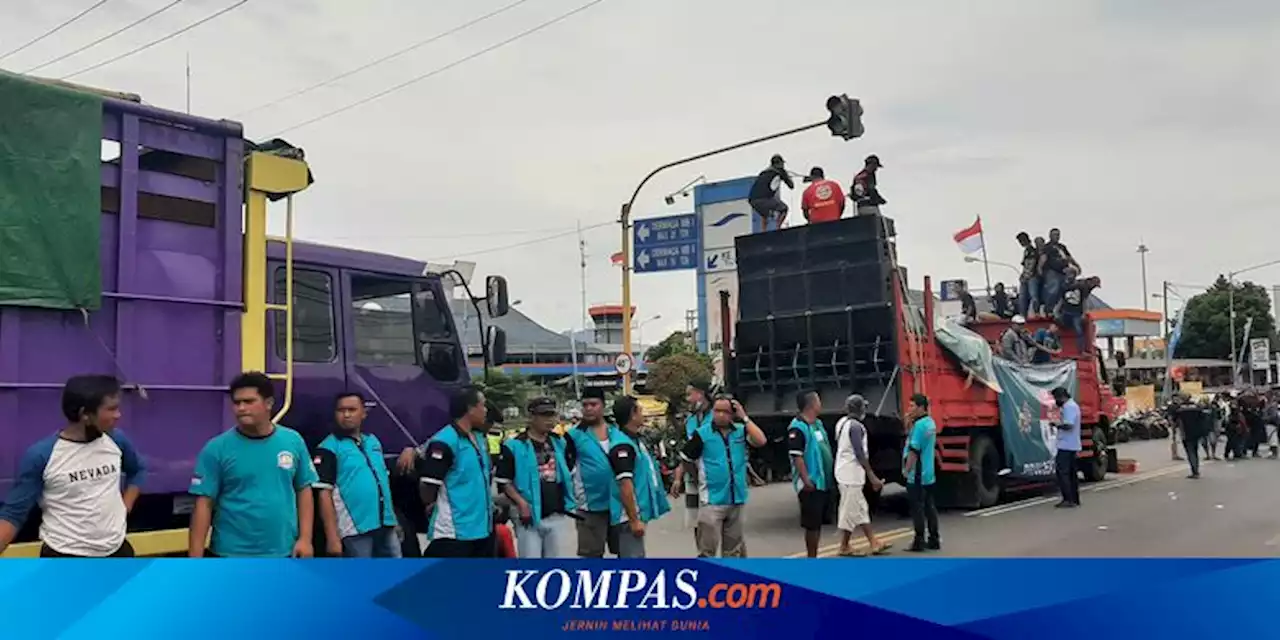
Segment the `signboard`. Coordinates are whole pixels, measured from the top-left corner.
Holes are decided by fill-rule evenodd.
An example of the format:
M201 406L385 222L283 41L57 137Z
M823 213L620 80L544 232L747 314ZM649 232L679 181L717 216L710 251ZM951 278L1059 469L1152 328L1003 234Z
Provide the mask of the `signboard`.
M731 200L703 205L700 212L702 219L702 242L703 252L701 269L705 273L736 272L736 254L734 248L735 237L752 233L753 219L749 205L746 200Z
M1270 341L1266 338L1254 338L1249 341L1250 353L1250 358L1253 370L1265 370L1269 368Z
M615 369L619 375L625 375L631 372L634 366L634 362L630 354L622 353L615 358Z
M945 302L950 301L958 300L960 296L960 292L963 291L967 281L961 279L956 280L945 280L941 282L939 292L941 301Z
M634 268L635 273L648 273L679 270L695 269L699 267L698 260L699 231L696 214L682 214L678 215L637 220L633 226Z

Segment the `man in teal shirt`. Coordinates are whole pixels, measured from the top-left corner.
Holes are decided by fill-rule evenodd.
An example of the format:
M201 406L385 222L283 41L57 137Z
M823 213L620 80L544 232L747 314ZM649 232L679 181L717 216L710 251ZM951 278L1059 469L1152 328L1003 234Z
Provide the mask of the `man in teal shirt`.
M936 425L929 413L929 400L924 394L914 394L911 401L912 405L907 417L911 425L903 455L904 463L904 472L915 534L909 551L940 550L940 540L935 492L935 467ZM928 540L925 537L927 524Z
M221 557L313 557L312 532L314 505L311 488L319 480L303 438L294 430L274 424L271 420L274 403L274 384L264 373L252 372L238 375L229 385L237 426L211 439L198 456L189 492L197 497L190 524L189 557L205 556L205 541L212 527L210 554Z
M833 456L824 425L818 417L822 409L820 397L815 391L809 390L798 393L796 399L798 414L788 428L788 446L792 467L793 484L797 492L800 505L800 519L803 530L807 554L811 558L817 557L822 527L825 522L831 500L831 490L834 484L834 469Z

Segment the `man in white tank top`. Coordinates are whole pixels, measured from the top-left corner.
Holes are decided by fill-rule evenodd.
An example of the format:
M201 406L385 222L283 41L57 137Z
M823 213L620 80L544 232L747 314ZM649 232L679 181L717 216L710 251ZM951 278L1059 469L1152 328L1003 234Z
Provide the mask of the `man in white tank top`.
M837 524L841 532L840 555L845 557L883 554L891 547L891 543L883 543L878 540L871 526L870 509L863 491L868 480L873 491L879 492L883 487L883 481L875 474L868 457L867 434L863 421L866 410L866 402L862 396L855 394L849 396L846 402L846 416L840 419L836 426L837 451L835 456L834 473L840 492L839 514ZM853 549L851 536L860 529L868 543L867 548Z

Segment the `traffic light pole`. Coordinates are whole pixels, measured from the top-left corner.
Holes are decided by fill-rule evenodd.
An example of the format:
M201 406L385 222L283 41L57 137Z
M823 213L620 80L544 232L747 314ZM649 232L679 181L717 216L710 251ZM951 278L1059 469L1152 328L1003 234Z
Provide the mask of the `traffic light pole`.
M828 126L829 118L820 121L769 135L753 139L674 161L657 167L644 177L636 187L629 201L622 206L620 219L623 260L622 267L622 338L624 353L632 357L631 324L632 320L631 291L632 253L630 240L630 222L632 208L642 188L659 173L665 170L714 156L825 126ZM623 375L623 393L632 393L632 376L637 367L633 366L631 370Z

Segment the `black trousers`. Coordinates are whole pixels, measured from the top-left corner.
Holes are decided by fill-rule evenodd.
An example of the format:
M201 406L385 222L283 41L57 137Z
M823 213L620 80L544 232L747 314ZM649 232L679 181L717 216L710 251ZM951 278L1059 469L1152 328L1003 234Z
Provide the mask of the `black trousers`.
M929 542L939 542L940 538L935 493L935 485L924 485L909 483L907 487L907 492L915 533L913 544L923 544L926 539L926 530Z
M42 558L88 558L92 556L82 556L62 553L53 549L46 544L42 544L39 555ZM106 558L133 558L135 554L134 550L127 538L118 550L107 556L100 556Z
M1059 450L1056 455L1055 462L1057 484L1064 502L1075 504L1080 504L1079 489L1079 480L1077 464L1077 451L1069 451Z
M443 538L432 540L423 554L423 557L436 558L491 558L496 557L495 537L492 535L478 540L466 541Z

